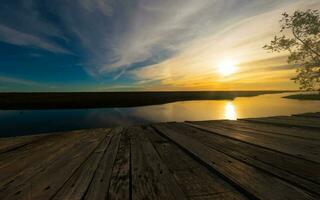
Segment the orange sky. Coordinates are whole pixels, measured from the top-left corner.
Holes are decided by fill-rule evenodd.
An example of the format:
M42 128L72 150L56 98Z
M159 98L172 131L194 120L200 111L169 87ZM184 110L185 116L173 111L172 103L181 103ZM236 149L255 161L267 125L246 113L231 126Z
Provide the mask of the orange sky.
M320 3L301 1L283 5L264 13L253 16L229 25L207 37L196 40L188 44L187 48L176 56L160 63L135 70L131 73L141 82L139 83L145 90L295 90L300 87L291 80L295 75L295 67L287 65L287 53L272 53L265 51L262 47L270 42L275 35L279 34L279 23L282 11L291 12L298 9L304 9L308 8L312 5L320 8ZM227 61L232 62L237 68L236 72L228 76L224 76L219 73L219 65Z
M287 64L287 53L270 53L262 48L280 33L280 20L283 12L292 13L297 10L320 9L320 0L314 0L125 0L121 1L93 0L91 1L44 1L33 1L29 3L8 2L0 8L0 92L31 91L103 91L210 90L296 90L300 87L291 80L295 75L295 67Z

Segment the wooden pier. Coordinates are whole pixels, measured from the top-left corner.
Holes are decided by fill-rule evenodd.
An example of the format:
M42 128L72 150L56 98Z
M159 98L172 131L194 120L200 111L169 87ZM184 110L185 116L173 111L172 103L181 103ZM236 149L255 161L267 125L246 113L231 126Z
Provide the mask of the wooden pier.
M132 199L136 200L157 199L169 200L174 199L191 199L195 200L224 199L320 199L320 113L311 113L301 115L238 120L234 121L223 120L179 123L164 123L147 126L122 128L85 130L51 134L0 139L0 199L30 199L34 200L57 199L98 199Z

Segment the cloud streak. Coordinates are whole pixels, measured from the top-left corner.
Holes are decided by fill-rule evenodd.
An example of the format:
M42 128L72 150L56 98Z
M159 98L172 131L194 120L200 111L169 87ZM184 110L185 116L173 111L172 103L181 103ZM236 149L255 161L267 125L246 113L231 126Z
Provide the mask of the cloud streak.
M0 26L0 41L16 45L27 46L31 46L47 50L48 51L56 53L62 53L71 54L70 52L62 47L59 46L46 40L40 38L26 33L20 32L14 29L1 25Z
M23 79L6 76L1 76L0 74L0 81L2 87L1 86L0 88L0 92L7 90L7 86L6 88L5 85L9 85L11 84L20 86L18 87L21 88L28 87L37 88L42 88L40 89L47 88L51 88L51 89L55 88L55 86L46 84L47 83L42 83L34 81L27 80ZM2 89L2 88L6 90L1 91Z
M305 1L280 1L280 3L269 9L259 10L262 5L260 0L256 5L259 12L253 15L251 10L247 10L252 14L242 18L234 16L239 20L227 25L225 21L220 22L224 24L221 29L215 30L209 34L196 38L188 43L187 48L181 49L177 55L160 63L131 71L132 75L142 82L147 83L150 81L158 80L163 89L190 87L194 86L195 90L203 85L216 89L218 84L221 89L221 84L233 83L231 89L238 89L241 87L240 82L251 82L253 84L259 82L267 84L269 78L273 76L282 77L282 82L289 82L288 77L293 76L292 66L290 69L282 70L286 63L285 54L275 55L277 54L269 54L262 49L263 45L268 43L272 38L274 34L277 34L279 27L278 21L284 11L290 12L296 9L304 9L316 6L320 7L320 3L316 1L310 1L306 3ZM217 68L220 62L225 59L230 59L235 61L240 68L239 73L229 78L219 76ZM261 60L269 60L269 62L261 62ZM154 88L150 87L146 84L150 91ZM279 55L283 59L277 59ZM155 87L159 90L159 85ZM252 77L260 77L257 79Z
M273 35L277 33L279 26L278 22L280 15L283 11L292 11L296 9L320 8L319 0L283 0L279 1L271 0L109 0L45 0L39 1L5 0L0 6L0 41L14 45L41 49L57 54L71 54L80 58L82 65L89 74L95 77L107 77L117 83L125 78L132 81L128 84L149 88L174 88L193 87L198 88L202 86L210 87L227 81L238 81L252 77L254 73L267 79L279 69L280 77L285 77L284 73L292 73L292 69L284 69L280 67L285 65L285 60L276 58L274 54L267 54L261 47L269 41ZM222 59L233 59L241 69L237 77L222 80L217 74L216 67ZM268 73L260 74L261 69L270 69ZM261 64L260 60L271 60L268 64ZM252 75L243 75L250 72Z

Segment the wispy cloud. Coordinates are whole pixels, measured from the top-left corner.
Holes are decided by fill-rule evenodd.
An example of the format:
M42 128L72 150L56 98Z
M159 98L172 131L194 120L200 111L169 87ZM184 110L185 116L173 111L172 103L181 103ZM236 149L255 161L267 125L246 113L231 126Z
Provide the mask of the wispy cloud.
M50 87L46 84L41 83L34 81L33 81L22 79L12 77L4 76L0 76L0 82L3 84L15 84L28 86L43 87L47 87L45 86Z
M107 16L113 15L112 14L112 8L110 4L113 1L109 0L79 0L78 2L86 9L91 12L95 12L98 11L102 13Z
M260 9L263 2L257 1L255 10L247 10L248 16L243 18L234 16L238 21L234 21L228 25L224 24L227 22L221 21L224 25L210 34L196 38L188 42L187 48L181 49L177 55L171 58L157 64L133 70L130 73L138 80L151 81L158 80L163 87L168 88L178 87L176 88L191 87L197 88L204 85L211 86L211 88L222 87L221 83L227 85L228 80L233 86L234 90L242 86L234 83L244 81L253 83L262 82L272 76L278 76L283 78L282 81L287 83L289 81L288 77L293 76L293 67L287 66L290 69L282 70L286 63L285 54L275 55L277 54L269 54L262 49L263 45L268 43L272 39L273 35L278 33L279 27L278 21L284 11L290 12L296 9L304 9L316 6L320 7L319 1L279 1L279 3L268 9ZM233 59L240 67L240 71L235 75L229 78L219 76L217 72L217 67L223 59ZM261 62L261 60L270 60L267 62ZM277 71L282 75L276 75ZM257 80L252 77L259 77Z
M106 71L130 66L131 64L150 59L164 52L172 52L169 58L179 54L183 51L190 48L193 43L200 38L207 37L220 32L227 27L231 29L224 31L229 31L236 28L232 26L242 20L246 20L260 12L264 12L280 5L290 2L286 0L278 2L272 1L228 0L229 1L215 0L202 0L198 1L190 0L152 1L141 0L136 2L135 6L128 13L125 20L126 26L123 30L119 31L113 38L114 44L111 49L112 55L112 61L103 66L102 71ZM224 39L221 33L219 39ZM223 41L227 43L233 41Z
M130 79L133 86L158 88L207 87L220 84L222 78L217 75L216 67L221 60L227 58L235 60L241 68L238 77L234 77L233 81L253 77L242 74L252 73L260 73L262 69L270 69L264 74L267 80L270 74L279 71L288 70L280 73L292 73L293 69L283 69L286 64L284 59L279 60L275 59L275 55L266 53L261 47L269 41L273 35L277 33L279 25L278 21L284 11L291 11L295 9L320 8L319 0L226 0L118 0L56 0L28 1L20 0L12 1L6 0L0 6L0 41L20 46L29 46L56 53L73 54L81 58L82 65L89 74L97 77L112 74L114 83L118 81L123 77ZM269 64L258 62L262 60L272 60Z
M70 52L62 47L59 46L46 40L26 33L20 32L14 29L7 27L3 25L0 25L0 41L16 45L29 46L31 46L47 50L56 53L64 53L71 54Z

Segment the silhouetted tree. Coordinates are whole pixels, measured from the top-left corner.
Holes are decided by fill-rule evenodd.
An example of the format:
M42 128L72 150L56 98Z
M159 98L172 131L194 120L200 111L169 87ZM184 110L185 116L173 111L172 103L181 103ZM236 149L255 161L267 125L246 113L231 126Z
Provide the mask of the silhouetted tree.
M290 54L288 58L288 63L298 66L297 72L297 76L293 80L300 84L300 89L313 90L320 90L320 18L318 10L309 10L305 11L296 11L291 15L284 13L282 14L283 18L280 20L281 30L282 36L275 36L269 45L265 45L264 49L274 52L288 51Z

